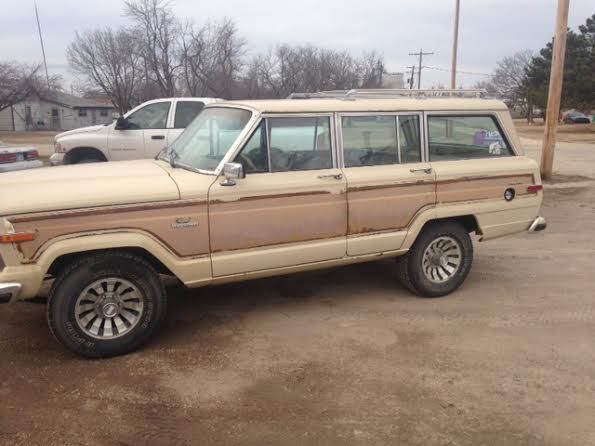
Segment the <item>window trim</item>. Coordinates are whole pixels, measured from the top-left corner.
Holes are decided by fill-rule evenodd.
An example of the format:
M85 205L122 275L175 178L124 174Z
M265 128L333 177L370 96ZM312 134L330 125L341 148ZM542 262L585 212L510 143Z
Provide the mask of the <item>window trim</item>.
M341 162L339 168L343 169L348 168L373 167L378 166L360 166L346 167L344 163L344 152L342 128L342 118L347 117L391 116L395 117L395 124L399 164L393 164L383 165L384 167L391 166L404 166L408 164L412 165L414 164L427 163L429 158L426 154L426 146L427 138L424 132L425 122L424 116L425 112L417 110L418 111L404 111L372 112L368 111L364 112L339 112L335 113L335 123L337 138L337 150L341 155ZM420 138L420 161L416 163L411 163L401 164L399 127L398 116L418 116L418 126Z
M493 111L482 111L481 110L472 112L466 111L461 113L461 111L429 111L424 112L424 125L426 136L426 147L427 161L431 162L429 151L429 118L434 117L449 117L453 116L462 117L483 117L487 116L492 118L497 128L501 134L511 153L510 157L519 156L517 149L512 143L512 139L506 130L506 128L501 121L498 113ZM460 159L433 161L434 162L443 162L464 161L475 160L478 158L472 158L468 159ZM484 159L497 159L500 157L492 157L490 158L481 158Z

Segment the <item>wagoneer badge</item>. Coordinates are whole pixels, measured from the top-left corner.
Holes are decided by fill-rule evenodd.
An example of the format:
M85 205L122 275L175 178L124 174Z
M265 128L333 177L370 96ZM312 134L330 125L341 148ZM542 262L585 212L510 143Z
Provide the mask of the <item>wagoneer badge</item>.
M175 220L177 221L170 226L174 229L178 229L198 226L198 222L192 221L193 220L189 217L182 217Z

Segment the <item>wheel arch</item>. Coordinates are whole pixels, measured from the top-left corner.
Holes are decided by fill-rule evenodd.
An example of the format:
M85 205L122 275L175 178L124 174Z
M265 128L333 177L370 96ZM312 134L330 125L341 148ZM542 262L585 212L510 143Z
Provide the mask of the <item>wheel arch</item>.
M67 151L64 157L64 164L76 164L77 162L85 157L97 157L103 161L107 161L107 157L103 151L95 147L89 146L78 146Z
M109 251L121 251L132 252L148 261L158 272L173 276L184 282L210 281L210 256L206 255L186 258L178 257L160 242L147 234L129 231L81 234L70 235L54 241L44 247L36 259L37 266L46 274L54 275L71 262L81 256Z
M475 233L482 236L482 230L477 217L472 213L457 213L452 210L445 211L439 208L434 208L426 211L417 216L410 226L406 237L400 249L409 249L427 225L443 222L456 222L462 225L468 233Z

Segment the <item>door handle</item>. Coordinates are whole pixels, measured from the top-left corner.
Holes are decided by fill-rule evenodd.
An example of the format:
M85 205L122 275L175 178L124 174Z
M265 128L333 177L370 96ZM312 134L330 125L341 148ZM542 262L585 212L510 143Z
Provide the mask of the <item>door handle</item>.
M412 173L419 172L423 172L427 174L431 174L432 172L432 168L430 167L426 167L424 168L420 168L410 169L411 174Z
M328 175L319 175L318 178L321 179L330 179L332 178L337 180L341 180L343 177L343 175L341 174L330 174Z
M165 136L163 135L153 135L152 134L151 139L156 140L161 140L165 139Z

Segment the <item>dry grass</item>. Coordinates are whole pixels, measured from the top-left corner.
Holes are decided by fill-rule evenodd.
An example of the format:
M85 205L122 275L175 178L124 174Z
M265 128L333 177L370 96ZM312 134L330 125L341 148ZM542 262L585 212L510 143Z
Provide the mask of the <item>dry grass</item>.
M0 141L9 144L53 144L53 137L60 132L54 131L34 131L22 132L0 131Z
M557 136L557 140L563 142L575 142L595 143L595 123L589 124L560 124L558 127ZM517 131L521 137L540 140L543 138L544 126L540 121L530 126L525 120L514 120Z

